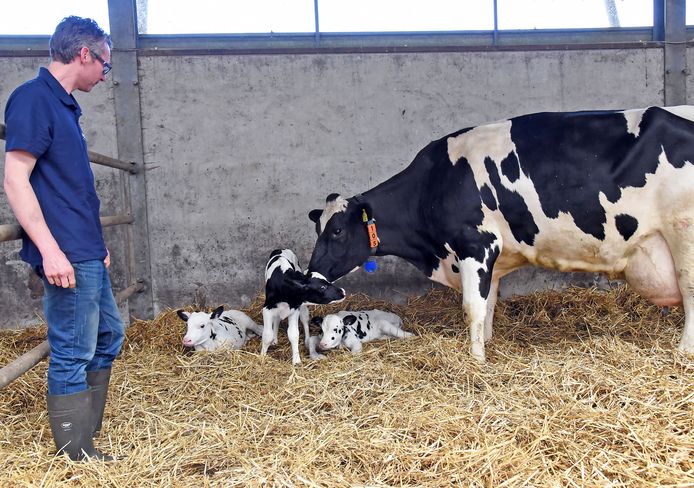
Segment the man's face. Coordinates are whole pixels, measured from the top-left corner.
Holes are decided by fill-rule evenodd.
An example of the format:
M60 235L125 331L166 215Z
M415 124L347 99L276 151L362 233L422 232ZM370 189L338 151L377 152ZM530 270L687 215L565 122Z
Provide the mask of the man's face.
M101 81L105 81L104 68L104 63L110 63L110 58L111 52L108 46L105 42L101 44L101 52L99 53L88 51L84 55L86 59L82 66L82 72L80 78L80 82L77 88L81 91L88 92Z

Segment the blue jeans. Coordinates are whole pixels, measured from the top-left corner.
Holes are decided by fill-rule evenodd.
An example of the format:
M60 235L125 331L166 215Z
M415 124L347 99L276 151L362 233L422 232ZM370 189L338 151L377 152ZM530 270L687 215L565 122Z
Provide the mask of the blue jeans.
M44 312L48 327L48 339L50 347L50 358L48 372L48 394L53 395L63 395L81 392L87 389L86 372L96 371L109 368L120 350L124 337L124 325L115 302L108 272L103 262L99 260L91 260L72 264L75 273L76 287L71 289L50 285L43 275L42 268L38 270L44 282Z

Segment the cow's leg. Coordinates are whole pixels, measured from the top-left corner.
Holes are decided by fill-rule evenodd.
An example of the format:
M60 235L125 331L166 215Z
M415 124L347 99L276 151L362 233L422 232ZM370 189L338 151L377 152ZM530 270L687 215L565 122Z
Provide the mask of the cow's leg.
M487 308L484 326L484 343L488 342L491 340L493 333L493 324L494 312L498 296L499 279L492 278L489 294L487 301Z
M694 218L690 216L684 216L680 214L670 217L664 235L671 252L677 274L677 279L682 298L685 315L684 329L678 347L680 351L690 354L694 354Z
M262 312L263 320L263 327L261 341L261 355L266 355L270 345L276 344L276 331L278 327L280 318L276 312L263 308Z
M298 345L299 331L298 325L300 312L297 310L292 310L288 318L288 323L287 334L291 345L292 355L292 364L300 364L301 362Z
M471 343L471 355L480 362L485 362L485 326L489 309L493 316L493 309L489 305L490 292L492 288L494 264L501 250L501 242L500 238L488 232L484 232L480 234L482 242L471 242L466 246L468 250L460 261L460 267L463 301L463 308L467 316ZM491 329L491 319L489 319L489 326Z

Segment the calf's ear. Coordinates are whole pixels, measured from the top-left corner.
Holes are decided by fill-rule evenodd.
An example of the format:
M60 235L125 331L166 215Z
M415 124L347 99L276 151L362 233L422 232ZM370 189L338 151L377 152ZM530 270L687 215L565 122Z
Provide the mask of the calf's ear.
M212 312L212 313L210 318L213 319L220 317L224 309L223 305L218 307Z
M349 326L354 324L357 320L356 316L352 315L348 315L342 318L343 324Z
M189 315L188 313L181 309L182 310L177 310L177 314L179 318L185 322L187 322Z
M318 223L323 210L319 209L315 209L310 211L308 215L310 220L314 222L314 223Z
M306 289L307 277L302 273L298 271L292 270L287 272L285 276L285 283L289 289L296 291L302 291Z
M310 322L312 325L321 326L323 322L323 317L319 316L316 316L312 317Z

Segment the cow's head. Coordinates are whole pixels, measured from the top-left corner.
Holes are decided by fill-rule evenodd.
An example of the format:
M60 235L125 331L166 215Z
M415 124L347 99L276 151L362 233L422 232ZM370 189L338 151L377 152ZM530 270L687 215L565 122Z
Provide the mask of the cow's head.
M309 212L309 218L315 223L318 236L311 258L308 269L320 273L331 282L359 268L369 257L371 252L367 228L363 220L363 212L366 212L367 218L371 218L372 212L370 205L364 202L359 203L353 198L348 200L337 194L330 194L326 200L326 206L324 210L316 209Z
M178 309L177 314L180 319L187 323L187 331L182 342L185 347L193 347L202 343L211 338L212 328L212 320L220 317L223 311L223 306L220 306L211 313L197 311L190 313Z

